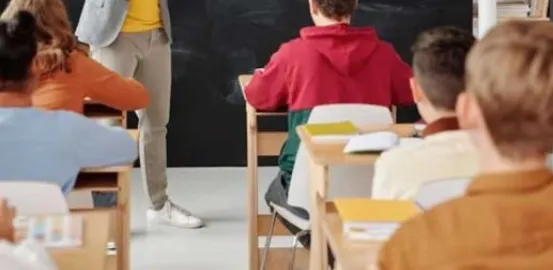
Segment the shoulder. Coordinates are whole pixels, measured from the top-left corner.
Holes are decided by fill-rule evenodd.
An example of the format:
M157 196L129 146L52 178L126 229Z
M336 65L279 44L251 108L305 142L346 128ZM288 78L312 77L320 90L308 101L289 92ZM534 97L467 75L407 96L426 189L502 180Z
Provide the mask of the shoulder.
M286 57L290 57L293 55L292 54L296 53L304 48L305 46L304 42L299 38L296 38L291 40L280 45L278 51L282 56Z
M446 260L455 254L458 246L463 247L466 243L470 248L471 238L471 231L476 225L471 217L471 211L474 207L466 204L466 198L462 198L453 200L438 206L404 223L384 245L382 250L386 253L391 254L396 257L408 258L409 263L421 269L427 269L429 261L437 262L442 260ZM428 257L436 256L432 258Z
M425 141L424 139L418 142L411 144L400 146L389 150L382 153L378 159L378 164L393 164L399 162L410 160L412 155L416 155L420 154L421 150L424 150L425 146L424 147ZM393 165L396 166L398 165Z

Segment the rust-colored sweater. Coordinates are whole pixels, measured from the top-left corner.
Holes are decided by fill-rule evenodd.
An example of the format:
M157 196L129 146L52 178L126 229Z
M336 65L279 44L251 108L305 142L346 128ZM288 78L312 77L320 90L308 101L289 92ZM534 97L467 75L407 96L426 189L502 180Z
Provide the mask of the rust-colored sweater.
M553 270L553 174L547 169L537 170L498 174L485 174L474 178L468 188L465 196L442 204L415 218L404 224L381 249L379 262L380 270L493 270Z
M71 72L59 71L45 78L41 78L33 95L33 102L34 106L51 110L67 110L79 113L83 113L84 99L87 97L94 101L99 102L113 108L121 110L133 110L145 108L149 102L150 96L146 89L139 83L132 79L125 78L107 68L80 52L75 51L70 54L69 63Z

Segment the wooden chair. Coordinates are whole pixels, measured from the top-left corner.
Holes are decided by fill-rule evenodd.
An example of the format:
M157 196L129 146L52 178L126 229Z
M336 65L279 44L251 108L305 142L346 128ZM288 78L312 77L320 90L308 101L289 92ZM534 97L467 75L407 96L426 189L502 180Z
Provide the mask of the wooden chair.
M117 248L117 259L115 262L108 256L108 268L113 268L113 263L117 264L116 268L120 270L125 270L129 269L130 216L130 182L132 165L126 166L82 170L78 177L73 192L79 194L89 194L92 192L117 192L117 200L116 211L111 213L116 215L111 217L113 227L110 228L110 240L115 240ZM127 112L114 109L100 103L87 99L85 99L83 114L88 117L106 125L126 128L127 116ZM129 130L130 135L138 140L138 130ZM76 207L70 210L78 212L88 208Z
M109 107L103 104L93 101L89 99L85 99L84 107L83 110L83 114L88 117L106 124L106 125L119 126L126 128L127 116L126 111L122 111L115 109Z
M246 105L247 123L247 174L248 222L249 270L259 269L259 255L260 251L258 238L261 236L267 236L271 223L271 215L263 215L259 214L258 203L258 157L279 156L281 148L287 137L287 132L264 132L258 130L257 121L257 117L272 116L285 116L287 113L278 113L256 112L253 107ZM286 229L279 223L277 223L274 230L274 235L290 235Z
M247 198L248 240L249 270L258 270L260 266L259 236L267 236L271 223L271 215L259 214L258 199L258 157L264 157L279 156L281 148L287 137L287 132L267 132L258 130L258 118L265 117L285 116L288 114L281 112L257 112L251 105L246 105L247 137ZM275 226L273 235L282 236L292 236L281 223L277 222ZM239 83L243 90L251 78L251 75L243 75L239 77Z

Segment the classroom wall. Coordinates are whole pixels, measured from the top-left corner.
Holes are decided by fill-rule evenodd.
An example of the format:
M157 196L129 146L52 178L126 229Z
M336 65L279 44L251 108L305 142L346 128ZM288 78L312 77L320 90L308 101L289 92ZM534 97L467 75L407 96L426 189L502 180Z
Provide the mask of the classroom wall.
M297 36L298 29L311 24L306 0L169 0L171 12L174 37L173 50L173 84L171 118L168 137L168 160L170 166L241 166L245 164L245 111L237 92L236 78L239 74L251 72L254 68L263 66L280 44ZM453 24L472 31L472 0L360 0L354 23L358 25L375 25L383 39L392 42L405 60L410 61L411 56L409 48L417 33L434 26L446 24ZM84 0L65 0L75 26ZM284 119L273 119L260 124L264 128L276 130L286 127ZM414 109L403 109L399 120L412 121L419 117ZM4 6L7 0L0 0Z

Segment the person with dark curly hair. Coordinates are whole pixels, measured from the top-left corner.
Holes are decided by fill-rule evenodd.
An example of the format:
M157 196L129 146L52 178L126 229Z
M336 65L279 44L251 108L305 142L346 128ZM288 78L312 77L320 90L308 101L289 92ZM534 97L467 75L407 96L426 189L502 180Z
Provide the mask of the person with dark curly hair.
M357 6L357 0L309 0L309 9L315 26L301 28L300 37L283 44L263 69L256 71L244 94L247 102L258 110L276 110L285 106L289 112L288 138L281 152L279 160L280 171L266 193L265 199L268 203L272 202L289 210L302 218L309 218L306 210L288 205L287 200L289 187L299 143L299 139L295 131L297 126L306 123L312 109L318 105L342 103L357 103L378 105L388 107L395 105L410 105L414 104L409 85L409 80L412 74L410 67L401 60L392 45L379 39L375 30L370 27L354 27L350 25L352 16ZM299 229L283 220L289 230L295 234ZM300 239L304 246L309 246L309 235Z

